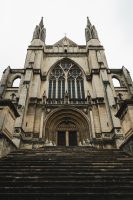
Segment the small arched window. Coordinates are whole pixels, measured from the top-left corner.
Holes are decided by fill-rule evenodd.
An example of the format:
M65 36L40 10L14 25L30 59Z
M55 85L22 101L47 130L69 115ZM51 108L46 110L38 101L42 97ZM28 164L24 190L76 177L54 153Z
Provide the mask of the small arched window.
M121 87L120 82L117 78L113 77L112 79L114 87Z
M20 83L20 79L21 81L20 77L18 77L14 79L12 85L12 87L19 87Z

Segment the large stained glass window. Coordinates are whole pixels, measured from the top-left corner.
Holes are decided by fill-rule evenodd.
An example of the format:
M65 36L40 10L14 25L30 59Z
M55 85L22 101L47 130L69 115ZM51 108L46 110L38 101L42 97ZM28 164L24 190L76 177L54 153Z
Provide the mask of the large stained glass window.
M69 60L65 59L64 59L54 67L51 71L49 79L49 85L48 98L51 99L63 99L66 91L68 92L69 99L83 99L85 98L84 89L84 83L83 74L80 68Z

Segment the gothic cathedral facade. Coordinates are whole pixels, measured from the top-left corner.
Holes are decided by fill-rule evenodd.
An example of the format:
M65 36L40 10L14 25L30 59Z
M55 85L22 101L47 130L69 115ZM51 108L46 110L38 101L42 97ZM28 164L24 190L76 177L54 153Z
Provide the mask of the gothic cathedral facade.
M47 146L93 146L97 148L124 148L128 150L132 148L133 120L133 105L132 101L133 95L133 84L128 70L124 67L120 69L109 69L107 63L104 49L100 42L95 26L93 26L88 17L85 31L86 45L79 45L68 38L66 36L53 45L45 45L46 31L44 27L42 18L39 25L35 29L31 43L28 48L24 68L22 69L16 69L6 68L1 79L0 94L1 98L0 103L0 113L1 131L0 136L1 144L0 148L8 149L10 145L19 148L28 149L39 148ZM14 82L20 78L20 83L18 87L14 86ZM115 86L113 80L117 81L119 85Z

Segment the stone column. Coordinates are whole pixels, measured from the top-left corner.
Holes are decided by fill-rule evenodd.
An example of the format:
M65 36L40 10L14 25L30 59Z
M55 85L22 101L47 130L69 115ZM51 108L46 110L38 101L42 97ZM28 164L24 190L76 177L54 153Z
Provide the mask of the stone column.
M69 146L69 133L70 132L66 131L66 146Z
M43 132L43 125L44 117L44 113L42 109L41 119L40 126L40 131L39 138L42 138Z
M90 116L91 126L92 134L92 138L95 138L95 132L94 121L93 117L92 110L90 110Z

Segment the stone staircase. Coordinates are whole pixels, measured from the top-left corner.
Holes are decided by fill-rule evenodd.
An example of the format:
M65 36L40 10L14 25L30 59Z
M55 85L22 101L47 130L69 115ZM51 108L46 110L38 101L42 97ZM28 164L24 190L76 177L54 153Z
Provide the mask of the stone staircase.
M133 158L129 156L123 152L118 150L98 150L94 148L88 147L46 147L41 149L35 150L21 150L13 152L6 157L0 160L0 200L23 200L27 199L38 200L69 200L90 200L133 200Z

